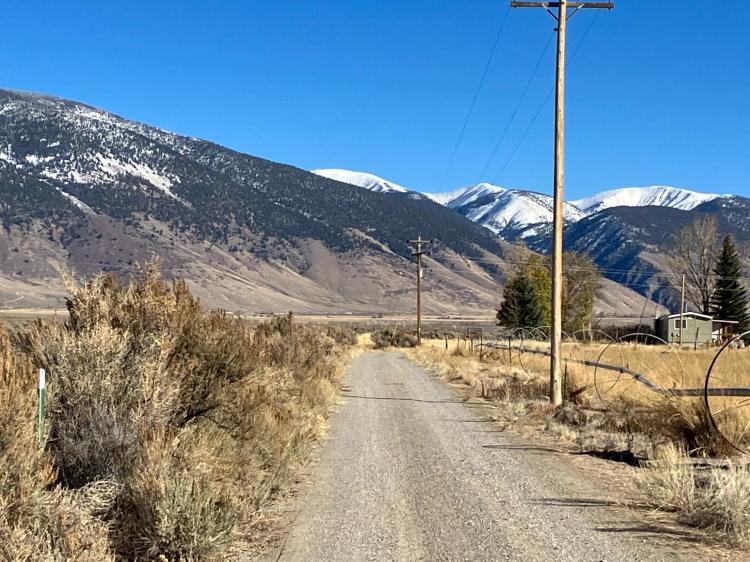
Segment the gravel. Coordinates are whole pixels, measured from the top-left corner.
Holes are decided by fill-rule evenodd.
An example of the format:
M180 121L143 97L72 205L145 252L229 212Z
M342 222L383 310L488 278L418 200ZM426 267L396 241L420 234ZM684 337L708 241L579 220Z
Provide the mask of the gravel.
M675 560L677 554L656 547L623 512L592 496L592 482L575 482L574 468L546 459L531 447L523 447L488 423L481 407L474 407L459 400L445 384L409 362L401 353L375 352L361 355L350 367L342 405L331 421L330 438L322 450L311 488L300 500L301 507L279 559L306 561L423 560L603 561L628 560Z

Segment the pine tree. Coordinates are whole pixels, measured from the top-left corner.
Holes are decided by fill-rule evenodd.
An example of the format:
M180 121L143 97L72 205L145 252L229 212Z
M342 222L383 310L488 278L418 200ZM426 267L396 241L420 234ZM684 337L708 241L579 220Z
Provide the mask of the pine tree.
M526 275L519 275L510 281L504 292L504 300L497 312L497 321L499 325L510 327L537 327L543 324L544 316L537 292L532 281Z
M739 322L735 329L735 333L742 333L750 329L750 315L748 311L748 296L746 288L741 284L740 279L742 273L740 261L731 234L724 238L722 250L718 256L714 272L716 276L711 303L712 312L715 318L722 320L731 320Z

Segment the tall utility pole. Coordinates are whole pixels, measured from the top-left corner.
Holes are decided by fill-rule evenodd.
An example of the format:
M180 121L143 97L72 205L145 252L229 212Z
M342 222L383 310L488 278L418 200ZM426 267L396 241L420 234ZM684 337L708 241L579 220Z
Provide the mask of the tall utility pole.
M563 212L564 190L564 131L565 69L565 50L567 19L580 9L587 8L614 9L614 2L575 2L563 0L554 2L541 2L511 1L511 7L529 7L546 9L558 22L556 30L558 35L557 48L556 75L554 178L554 195L552 285L552 323L550 337L551 348L550 371L550 402L557 407L562 404L562 383L561 374L562 294L563 286L562 265L564 217ZM557 8L556 14L551 8Z
M412 256L417 256L417 345L421 345L421 282L423 274L422 261L422 256L424 255L423 246L432 243L432 240L424 239L423 240L420 234L416 240L407 240L407 243L415 246L415 250L412 252Z

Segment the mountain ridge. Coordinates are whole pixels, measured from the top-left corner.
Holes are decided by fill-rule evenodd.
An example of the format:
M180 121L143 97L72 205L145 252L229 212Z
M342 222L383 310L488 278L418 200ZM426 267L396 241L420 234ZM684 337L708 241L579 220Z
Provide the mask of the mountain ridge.
M60 277L71 270L82 276L104 270L126 277L138 264L160 255L169 276L185 277L208 305L231 310L325 312L410 311L413 307L413 268L407 239L420 233L436 240L430 260L436 281L425 293L426 309L438 312L492 310L500 267L485 262L502 263L503 245L488 231L432 201L399 192L388 197L286 165L241 153L198 138L179 135L62 98L0 90L0 304L22 298L21 305L58 302L64 292Z
M486 182L480 182L445 192L422 192L425 196L456 211L507 239L524 238L538 234L541 226L552 221L553 196L537 191L504 187ZM690 211L702 204L716 199L729 198L731 194L704 193L689 189L665 185L608 189L576 200L566 201L564 210L566 222L571 223L597 212L619 206L634 207L657 206ZM385 193L392 192L386 186L393 183L373 174L366 174L368 182L356 179L359 173L347 170L335 170L340 180L354 179L351 184ZM414 191L399 185L398 190L403 192Z

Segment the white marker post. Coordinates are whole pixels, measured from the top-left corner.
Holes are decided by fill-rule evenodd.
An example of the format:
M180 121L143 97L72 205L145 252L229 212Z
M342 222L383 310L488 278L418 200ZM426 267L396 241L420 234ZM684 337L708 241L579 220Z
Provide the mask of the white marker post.
M45 369L41 368L39 370L39 386L38 421L38 441L43 444L45 437L45 428L46 406L46 373Z

